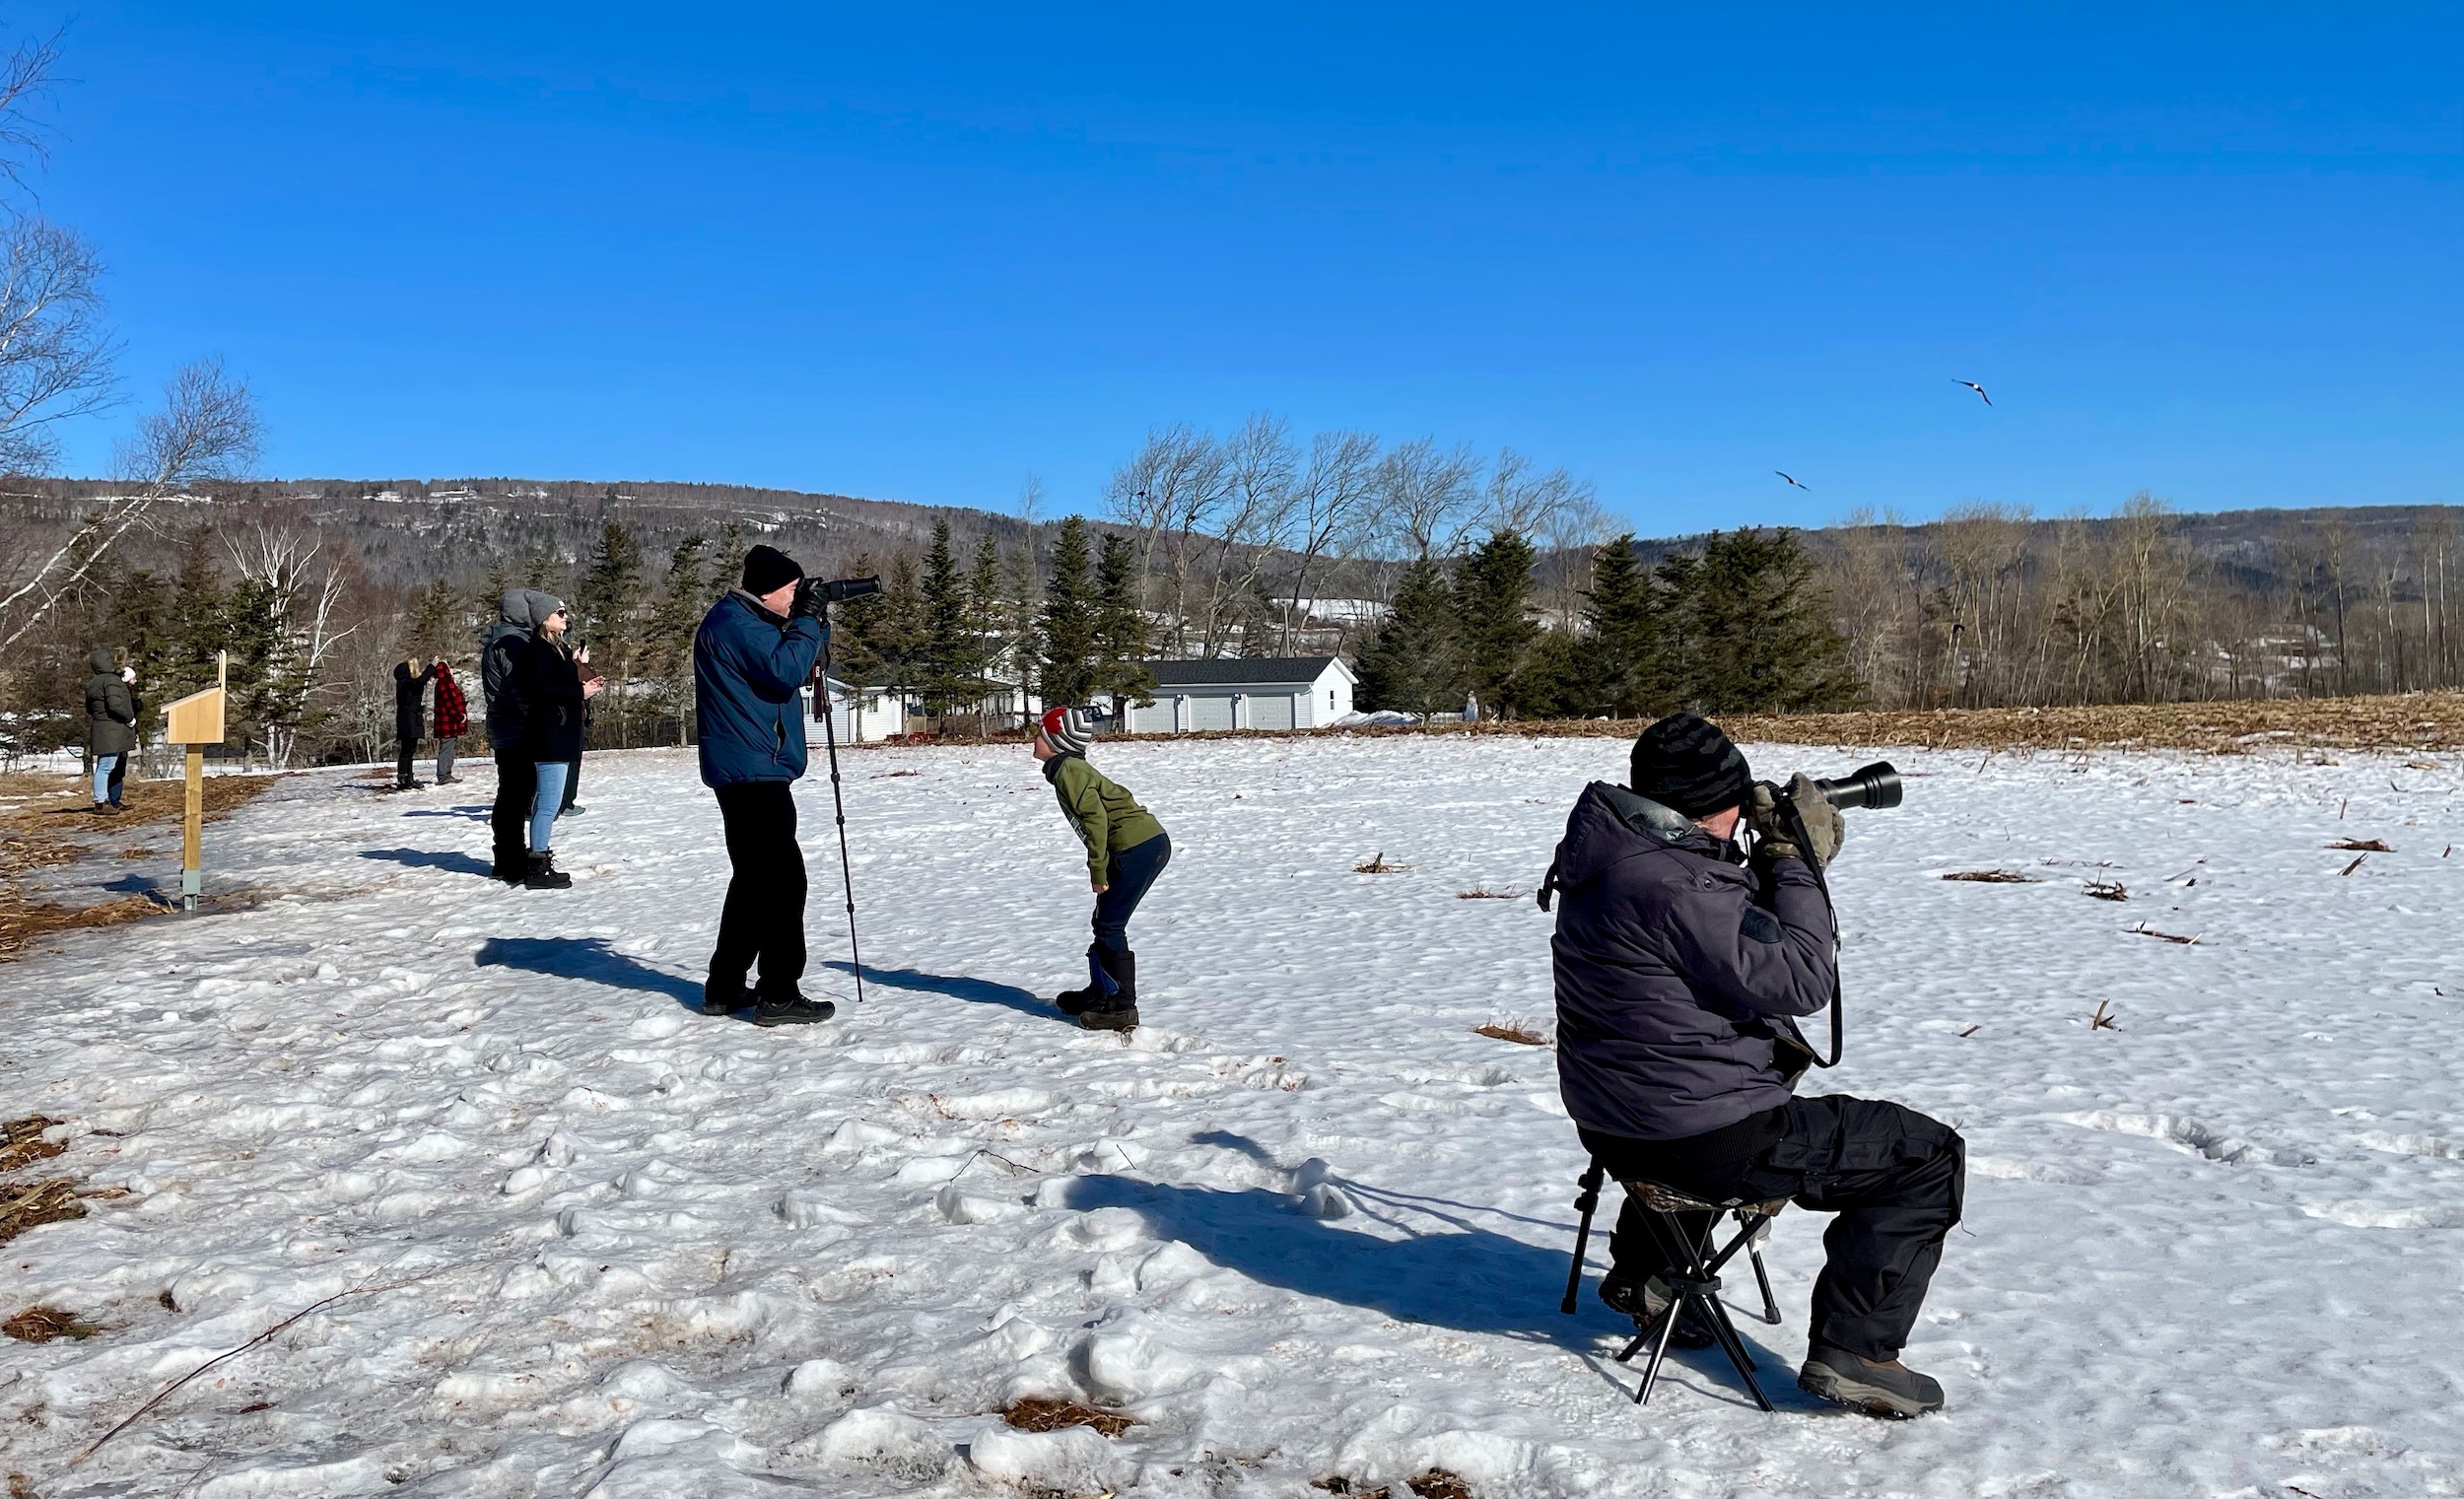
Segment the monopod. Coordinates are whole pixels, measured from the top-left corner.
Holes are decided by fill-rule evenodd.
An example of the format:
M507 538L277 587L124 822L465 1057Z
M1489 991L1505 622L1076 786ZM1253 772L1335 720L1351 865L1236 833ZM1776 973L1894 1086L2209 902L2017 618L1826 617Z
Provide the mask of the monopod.
M816 701L825 726L825 740L833 794L835 819L842 857L843 886L857 1004L863 1002L863 983L840 768L836 751L834 709L830 702L830 626L826 614L826 604L880 590L877 578L833 580L821 585L825 608L821 660L821 680ZM851 724L855 722L853 708L857 688L851 683Z

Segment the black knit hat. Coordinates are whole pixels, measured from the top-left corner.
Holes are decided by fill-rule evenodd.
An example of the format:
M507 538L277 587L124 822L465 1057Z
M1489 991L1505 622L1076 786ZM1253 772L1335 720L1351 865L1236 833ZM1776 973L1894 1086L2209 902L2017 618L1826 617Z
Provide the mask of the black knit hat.
M757 595L764 595L805 577L803 569L784 553L767 545L755 545L747 553L744 561L741 581L744 591Z
M1751 777L1745 758L1720 728L1695 715L1680 713L1655 721L1638 736L1631 754L1631 789L1689 818L1700 817L1743 803L1750 790Z

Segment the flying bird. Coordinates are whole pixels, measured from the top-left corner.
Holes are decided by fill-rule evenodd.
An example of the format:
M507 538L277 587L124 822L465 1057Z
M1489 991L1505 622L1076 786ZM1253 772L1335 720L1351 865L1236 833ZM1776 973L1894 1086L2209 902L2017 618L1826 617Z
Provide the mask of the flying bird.
M1976 382L1962 379L1953 381L1974 391L1986 405L1991 406L1993 403L1982 385Z
M1809 487L1804 485L1785 472L1775 470L1774 472L1791 486L1810 491Z

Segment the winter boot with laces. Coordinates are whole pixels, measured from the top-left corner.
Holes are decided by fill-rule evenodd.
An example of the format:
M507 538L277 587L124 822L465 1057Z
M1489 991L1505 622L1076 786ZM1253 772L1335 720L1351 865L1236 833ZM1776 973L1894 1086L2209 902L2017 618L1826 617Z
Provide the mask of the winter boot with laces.
M1091 951L1104 979L1109 980L1109 992L1088 1002L1078 1015L1079 1023L1084 1029L1126 1032L1133 1029L1140 1023L1136 1005L1134 954L1127 949L1115 951L1099 945Z
M1945 1402L1939 1382L1894 1360L1874 1361L1818 1342L1811 1348L1799 1378L1800 1388L1820 1397L1882 1418L1905 1419L1940 1410Z
M527 889L538 890L571 888L573 881L572 876L556 867L552 850L535 852L529 854L526 872L521 884Z
M1603 1281L1599 1293L1603 1303L1634 1320L1638 1331L1654 1328L1671 1299L1666 1283L1655 1274L1639 1282L1612 1270ZM1699 1349L1712 1347L1717 1340L1716 1332L1698 1308L1690 1303L1681 1309L1670 1342L1682 1349Z
M834 1001L809 999L790 987L783 990L766 991L756 988L752 1020L755 1025L773 1027L823 1022L832 1018L837 1010Z

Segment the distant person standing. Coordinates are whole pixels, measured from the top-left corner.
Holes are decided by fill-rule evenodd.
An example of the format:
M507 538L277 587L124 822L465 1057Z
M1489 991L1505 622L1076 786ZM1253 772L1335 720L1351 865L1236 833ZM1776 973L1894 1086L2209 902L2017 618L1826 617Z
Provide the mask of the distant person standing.
M413 779L413 760L426 729L425 698L427 686L434 676L434 662L424 666L415 656L396 663L394 671L397 752L397 776L394 790L415 789L420 784Z
M791 787L807 769L800 690L810 678L827 633L822 601L792 558L758 544L744 558L739 586L722 596L704 617L693 644L701 777L719 800L731 873L704 990L704 1010L717 1016L751 1008L754 1023L769 1026L826 1021L836 1012L832 1001L807 999L797 988L807 961L803 921L808 881L796 837L796 810ZM758 964L758 982L745 987Z
M500 619L481 638L481 667L486 728L496 766L497 789L491 814L493 850L492 876L510 884L523 884L528 873L527 836L537 784L535 764L529 756L526 741L530 715L522 694L518 666L540 621L564 606L556 597L536 589L518 588L506 591L500 602Z
M441 785L459 782L453 771L458 751L458 740L468 729L467 705L464 692L447 662L439 657L435 662L434 731L437 742L437 784Z
M530 816L523 886L530 889L565 889L572 885L571 875L555 867L552 846L553 831L571 762L580 756L585 703L605 685L594 673L587 680L565 639L572 618L561 602L544 617L522 651L516 667L517 684L527 717L523 743L534 768L535 788Z
M137 702L131 690L132 672L122 672L113 649L100 647L89 654L92 673L84 691L89 724L89 750L94 813L113 816L123 810L122 796L127 761L137 748Z
M1091 918L1094 939L1087 951L1089 982L1085 988L1061 993L1056 1002L1062 1013L1076 1016L1082 1029L1129 1031L1137 1026L1135 955L1127 942L1128 922L1172 856L1171 840L1159 821L1127 790L1095 770L1086 760L1090 719L1080 709L1055 707L1044 714L1032 750L1087 852L1087 869L1096 904Z

